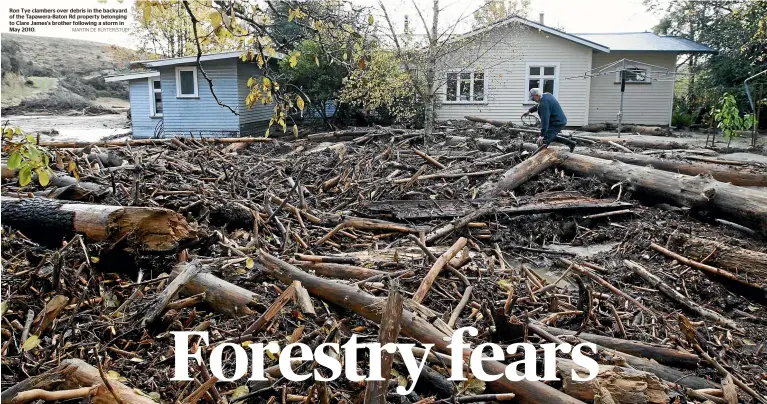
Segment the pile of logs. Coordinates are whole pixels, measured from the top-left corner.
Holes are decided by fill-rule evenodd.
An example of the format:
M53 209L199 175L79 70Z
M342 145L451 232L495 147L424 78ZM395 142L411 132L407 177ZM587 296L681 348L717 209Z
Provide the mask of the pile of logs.
M48 143L56 160L74 159L81 171L79 180L52 165L57 177L49 186L19 186L16 173L4 171L2 189L3 327L3 403L82 399L105 403L196 402L306 402L425 403L509 401L537 404L710 402L714 403L767 402L764 328L767 323L767 191L767 168L758 164L735 165L726 157L696 150L682 142L656 150L647 140L575 136L581 146L573 154L555 145L541 149L532 143L539 130L468 116L468 121L426 140L421 131L375 127L315 134L289 143L256 138ZM219 381L207 365L190 364L191 381L173 381L173 331L209 331L209 342L193 337L189 344L205 358L221 344L289 343L344 343L353 333L368 341L416 343L411 352L420 359L424 344L435 345L411 395L397 396L394 387L414 381L396 354L378 357L386 380L363 383L348 380L292 382L283 377L277 356L264 359L268 380ZM454 330L469 326L480 329L463 358L483 343L594 343L600 371L595 379L582 383L571 376L586 371L562 354L555 360L559 382L511 381L507 374L492 382L448 380L449 342ZM519 355L507 355L504 359L482 361L486 372L501 374ZM371 361L369 351L358 352L358 373L365 374ZM307 374L316 363L297 361L290 366ZM496 138L475 138L467 128L479 128ZM232 373L235 362L227 355L224 373Z

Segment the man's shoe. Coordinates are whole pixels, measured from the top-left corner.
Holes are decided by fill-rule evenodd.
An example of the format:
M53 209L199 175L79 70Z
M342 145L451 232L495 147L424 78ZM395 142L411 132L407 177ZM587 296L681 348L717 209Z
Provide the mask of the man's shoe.
M569 148L571 153L574 152L575 147L575 143L571 143L569 146Z

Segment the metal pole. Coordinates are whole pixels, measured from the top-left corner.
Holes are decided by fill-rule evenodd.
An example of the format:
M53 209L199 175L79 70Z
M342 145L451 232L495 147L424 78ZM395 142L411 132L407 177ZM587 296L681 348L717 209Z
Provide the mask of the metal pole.
M617 118L618 118L618 138L620 138L622 127L622 120L624 100L625 84L625 68L626 62L624 58L622 66L620 73L621 83L621 91L620 106Z

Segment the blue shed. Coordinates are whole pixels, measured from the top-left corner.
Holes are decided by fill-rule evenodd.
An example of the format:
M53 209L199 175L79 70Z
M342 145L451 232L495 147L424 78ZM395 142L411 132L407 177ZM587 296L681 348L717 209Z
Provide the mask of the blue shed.
M247 82L250 77L260 76L260 69L253 63L240 60L241 51L202 55L199 62L212 83L213 91L197 65L197 56L134 62L133 66L143 67L146 71L108 77L106 81L129 81L131 120L134 138L145 138L175 136L196 136L219 137L254 136L263 134L273 113L274 106L258 104L249 109L244 102L249 92ZM221 102L232 109L219 105L214 98L214 93Z

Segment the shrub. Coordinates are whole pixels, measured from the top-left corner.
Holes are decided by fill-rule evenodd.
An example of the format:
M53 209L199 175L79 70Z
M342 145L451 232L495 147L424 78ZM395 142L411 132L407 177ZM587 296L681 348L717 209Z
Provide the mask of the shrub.
M689 127L693 124L695 120L694 116L690 113L679 108L674 108L672 116L672 126L679 127Z

